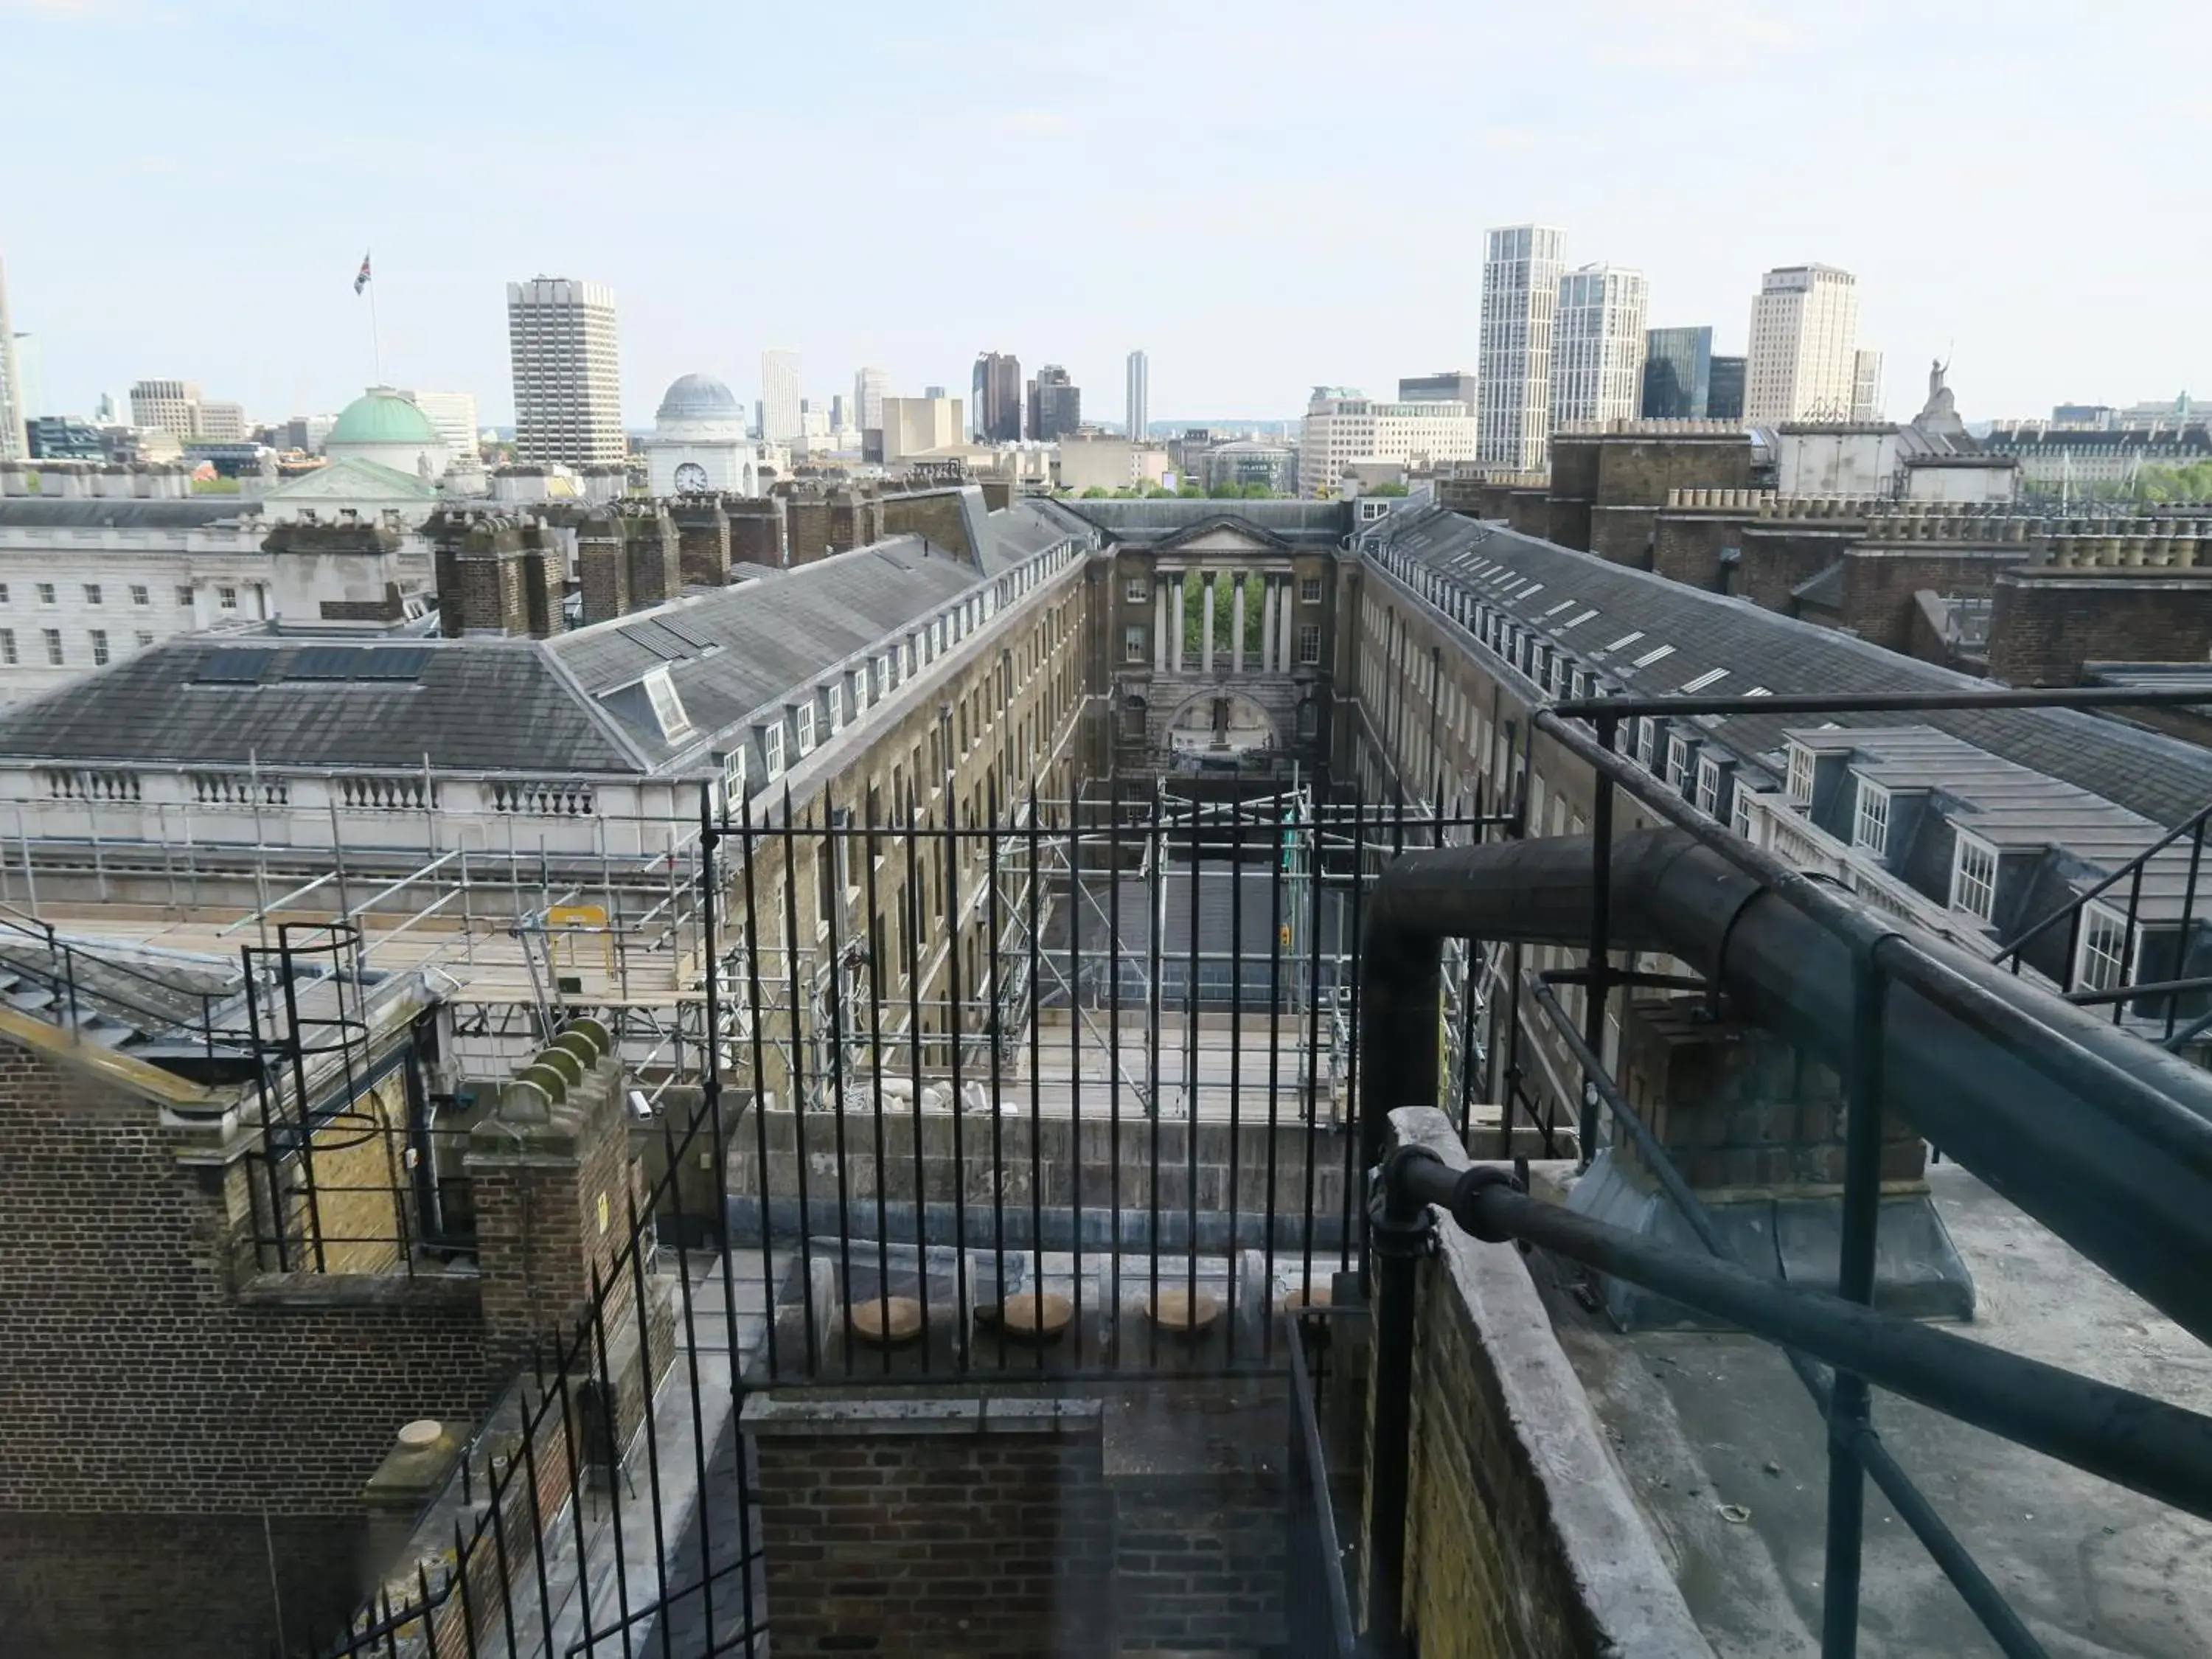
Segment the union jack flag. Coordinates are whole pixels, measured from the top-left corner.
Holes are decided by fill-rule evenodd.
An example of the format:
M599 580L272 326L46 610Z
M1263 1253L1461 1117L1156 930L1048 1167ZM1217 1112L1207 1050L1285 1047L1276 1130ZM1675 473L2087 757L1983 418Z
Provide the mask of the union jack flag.
M353 284L354 291L358 296L371 281L371 267L369 256L366 252Z

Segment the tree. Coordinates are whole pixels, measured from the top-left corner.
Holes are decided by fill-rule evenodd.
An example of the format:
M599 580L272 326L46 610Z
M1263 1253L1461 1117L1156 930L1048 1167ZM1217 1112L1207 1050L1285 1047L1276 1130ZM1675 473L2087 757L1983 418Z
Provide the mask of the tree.
M1205 493L1202 488L1195 483L1184 483L1176 492L1178 497L1187 499L1204 499Z
M1410 494L1408 486L1403 483L1389 482L1379 484L1366 491L1367 495L1381 497L1406 497Z
M1103 499L1109 496L1109 491L1103 487L1094 485L1085 489L1081 493L1081 499Z
M1273 492L1267 484L1260 483L1252 483L1243 485L1242 493L1246 499L1273 499Z
M1160 485L1153 485L1142 491L1144 499L1173 499L1176 493Z
M1241 485L1231 483L1218 483L1206 493L1218 501L1231 501L1243 500L1244 492Z

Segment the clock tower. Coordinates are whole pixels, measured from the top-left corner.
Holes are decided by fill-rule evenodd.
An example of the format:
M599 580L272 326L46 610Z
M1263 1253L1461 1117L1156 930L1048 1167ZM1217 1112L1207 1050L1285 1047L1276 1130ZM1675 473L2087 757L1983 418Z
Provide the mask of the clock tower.
M726 385L707 374L685 374L670 386L656 412L654 433L647 444L650 490L656 496L716 492L750 496L758 493L756 448L747 435L743 410Z

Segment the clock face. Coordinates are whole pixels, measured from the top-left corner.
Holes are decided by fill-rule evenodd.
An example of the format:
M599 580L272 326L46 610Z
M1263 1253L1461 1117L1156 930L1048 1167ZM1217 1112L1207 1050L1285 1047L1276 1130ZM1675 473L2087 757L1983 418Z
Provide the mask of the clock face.
M677 466L673 477L674 485L678 491L688 493L704 492L708 487L709 481L706 468L696 462L685 462Z

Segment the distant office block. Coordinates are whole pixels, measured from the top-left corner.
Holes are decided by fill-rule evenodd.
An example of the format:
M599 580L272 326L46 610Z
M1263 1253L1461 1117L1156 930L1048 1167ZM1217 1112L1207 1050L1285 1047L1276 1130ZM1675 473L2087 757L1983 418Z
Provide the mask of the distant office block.
M598 283L543 276L507 285L518 459L573 465L620 462L628 450L621 421L615 304L611 289Z
M1704 419L1709 415L1713 363L1711 326L1662 328L1647 331L1640 415L1646 419Z

